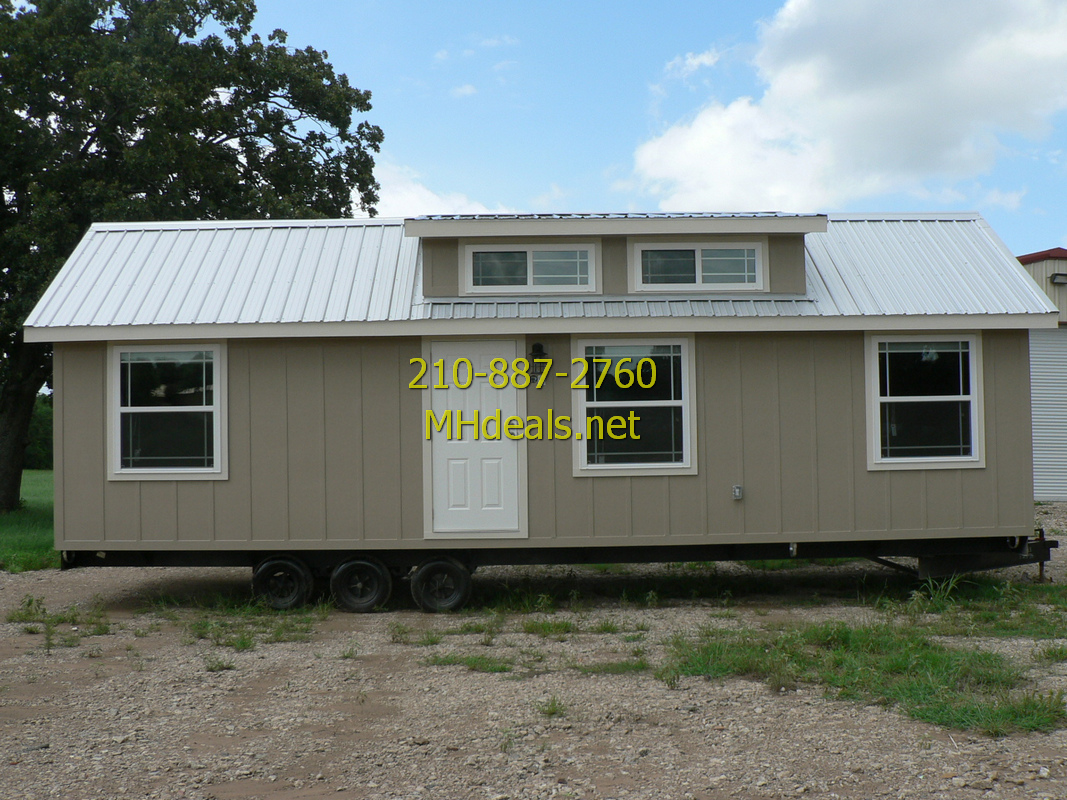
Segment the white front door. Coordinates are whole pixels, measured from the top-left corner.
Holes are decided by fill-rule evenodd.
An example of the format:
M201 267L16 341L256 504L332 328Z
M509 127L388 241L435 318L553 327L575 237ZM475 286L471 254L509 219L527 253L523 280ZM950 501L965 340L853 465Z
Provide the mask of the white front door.
M498 390L490 384L490 362L496 358L505 359L509 365L518 354L515 340L476 340L472 341L436 341L431 343L427 382L432 387L441 380L437 361L443 360L443 382L448 388L430 388L430 407L438 421L449 411L452 425L443 431L431 430L432 533L449 537L493 535L507 537L525 536L525 522L520 501L520 460L525 455L525 441L508 439L502 432L499 439L485 438L484 433L496 434L496 423L490 423L486 432L482 426L486 419L499 413L501 424L510 416L522 416L526 410L517 390L510 385ZM483 373L485 377L468 376L468 367L461 361L455 376L453 367L459 359L469 360L473 373ZM476 411L478 416L477 437L473 425L463 425L460 436L457 427L460 414L463 421L474 421ZM462 383L471 382L467 389L456 386L455 377Z

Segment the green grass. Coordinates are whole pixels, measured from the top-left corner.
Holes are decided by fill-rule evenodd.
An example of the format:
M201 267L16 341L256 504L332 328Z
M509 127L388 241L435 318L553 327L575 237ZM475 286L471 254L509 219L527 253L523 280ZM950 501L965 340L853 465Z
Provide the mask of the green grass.
M49 470L27 470L23 472L21 491L23 507L13 512L0 514L0 570L11 572L59 568L59 554L54 550L53 519L53 473Z
M549 718L560 716L565 716L567 709L566 704L555 695L553 695L543 702L534 702L534 708L542 715Z
M459 665L466 666L468 670L487 673L500 673L511 672L513 668L513 662L509 659L500 658L482 655L468 655L449 654L445 655L434 655L427 659L425 663L434 666L442 666Z
M578 626L573 622L569 620L543 619L527 619L522 622L522 632L546 638L552 637L557 638L578 632Z
M1007 659L992 652L943 646L910 625L889 623L852 627L834 621L778 633L752 629L739 631L705 629L696 640L680 636L672 641L670 657L656 674L671 686L681 677L696 675L711 677L741 676L765 681L772 690L788 690L802 682L823 685L832 697L895 707L915 719L950 728L979 731L995 737L1017 731L1051 731L1067 722L1063 693L1039 695L1023 690L1023 673Z
M169 620L183 625L191 641L208 640L218 647L228 647L238 652L255 649L258 644L309 641L314 630L314 623L322 618L321 611L317 606L289 611L280 611L269 608L265 603L248 599L247 595L239 596L217 594L198 598L191 610L187 608L188 600L160 596L152 602L150 611Z

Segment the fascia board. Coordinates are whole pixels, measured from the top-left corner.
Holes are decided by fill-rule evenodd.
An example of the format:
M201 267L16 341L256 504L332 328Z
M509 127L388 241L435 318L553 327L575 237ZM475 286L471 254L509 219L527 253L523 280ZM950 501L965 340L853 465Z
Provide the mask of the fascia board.
M527 219L407 219L404 224L405 235L426 238L478 237L490 236L526 237L575 235L580 236L617 236L685 234L689 235L712 234L803 234L827 231L827 219L825 215L790 217L743 217L615 218Z
M566 334L614 335L701 332L878 331L917 331L1057 328L1058 316L1052 312L1045 314L1020 314L912 316L892 315L879 316L685 317L632 317L464 319L357 322L289 323L249 323L25 328L26 342L157 341L184 341L198 339L326 338L343 337L531 335Z

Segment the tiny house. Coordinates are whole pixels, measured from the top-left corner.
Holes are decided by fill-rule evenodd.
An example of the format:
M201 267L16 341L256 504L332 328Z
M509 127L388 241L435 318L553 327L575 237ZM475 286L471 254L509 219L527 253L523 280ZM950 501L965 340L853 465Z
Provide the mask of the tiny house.
M1018 260L1053 301L1058 310L1058 327L1031 330L1030 337L1031 379L1034 461L1034 496L1037 501L1067 501L1067 249L1061 247L1020 256Z
M1057 325L1055 308L978 214L847 215L702 213L433 216L408 219L94 224L25 322L27 340L54 342L56 540L65 565L246 565L253 568L253 589L278 608L299 605L322 582L348 610L369 610L386 602L401 577L424 610L456 609L469 598L471 570L486 564L622 562L842 556L917 557L923 574L1047 560L1054 543L1034 538L1028 333Z

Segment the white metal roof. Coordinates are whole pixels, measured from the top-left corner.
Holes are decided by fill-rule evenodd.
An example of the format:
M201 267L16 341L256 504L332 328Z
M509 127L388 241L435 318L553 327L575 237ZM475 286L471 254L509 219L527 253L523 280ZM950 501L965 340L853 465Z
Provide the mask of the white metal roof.
M357 220L128 223L97 224L91 228L28 318L26 336L31 341L209 337L425 334L566 331L574 332L790 329L884 329L894 327L1054 327L1054 306L978 214L846 215L829 217L825 233L806 233L807 296L788 295L617 297L424 298L417 237L405 236L404 220L363 219Z

